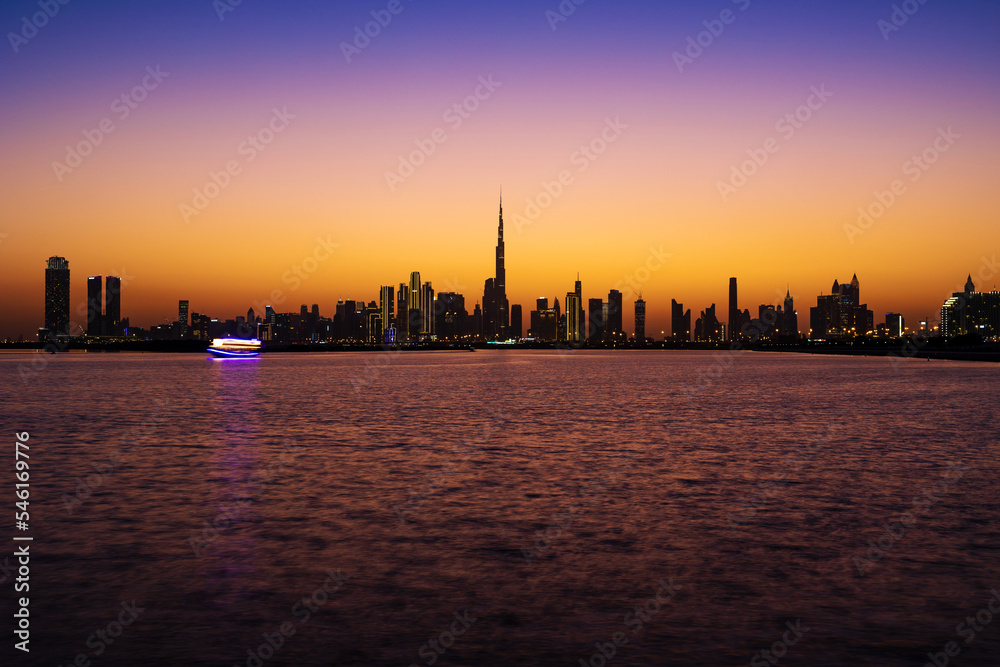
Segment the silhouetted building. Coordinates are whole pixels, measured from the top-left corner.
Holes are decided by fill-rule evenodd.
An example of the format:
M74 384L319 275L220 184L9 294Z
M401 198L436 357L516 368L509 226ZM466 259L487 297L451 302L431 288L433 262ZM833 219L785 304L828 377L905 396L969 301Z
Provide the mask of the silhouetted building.
M679 342L689 342L691 334L691 310L684 311L683 305L672 299L671 310L672 319L671 324L671 336L674 341Z
M506 340L508 336L507 331L509 324L509 306L506 291L505 260L505 250L502 208L502 195L501 193L499 211L498 234L495 261L495 277L485 285L483 303L485 335L488 340Z
M731 341L738 340L741 336L743 325L741 313L738 307L738 290L736 277L731 277L729 284L729 297L728 334L727 339Z
M405 342L409 340L409 327L408 323L409 319L409 287L404 283L400 283L398 287L396 298L396 315L395 319L396 335L397 341L401 342Z
M780 335L787 336L798 337L799 333L798 328L797 313L794 308L794 301L790 294L790 290L786 288L786 296L784 300L784 305L780 327Z
M604 302L600 299L595 299L591 298L588 302L588 331L587 340L591 342L596 342L603 339L605 331Z
M941 311L940 334L947 338L961 335L976 336L986 340L997 340L1000 336L1000 291L994 290L990 292L977 292L970 274L963 292L955 292L943 305Z
M437 294L434 310L435 320L435 334L438 339L445 340L458 340L466 336L468 314L466 309L463 295L449 292Z
M893 338L898 338L902 336L905 331L905 322L904 317L900 314L891 312L886 314L885 323L886 336Z
M521 338L523 335L522 308L518 303L510 306L510 337L516 340Z
M419 342L421 329L422 300L423 291L419 272L411 272L408 294L408 315L407 319L408 323L409 340L412 342Z
M44 323L49 336L65 336L69 334L70 314L70 274L68 262L65 258L58 256L51 256L47 261L45 276L45 314Z
M102 276L98 275L88 277L87 284L87 330L86 332L88 336L100 336L104 335L102 308L103 295Z
M843 339L861 336L874 331L874 321L873 312L860 302L860 289L859 282L855 273L850 284L842 284L835 280L830 295L817 297L817 306L810 309L810 317L811 337L815 339Z
M646 315L646 304L640 295L634 304L634 337L637 342L641 343L645 343L646 339L645 327Z
M580 305L580 296L574 291L566 293L565 336L565 340L570 343L575 344L580 344L583 340L584 328L581 316L582 312Z
M721 330L720 323L716 315L716 305L712 304L709 308L702 312L695 325L695 340L702 342L716 342L721 340Z
M606 333L606 337L611 339L624 337L623 322L623 301L621 292L615 289L609 291L607 306Z
M380 308L382 332L378 342L389 344L395 342L395 326L394 319L395 297L395 292L392 285L384 285L380 287Z
M121 318L121 282L120 277L112 276L105 276L105 305L103 319L103 327L104 335L119 337L124 335Z
M188 330L189 300L179 300L178 307L178 322L179 326L178 337L184 340L188 335Z
M431 282L427 281L421 286L420 311L420 330L421 340L432 340L435 335L434 300L434 292Z
M479 339L484 339L483 326L483 315L481 306L478 302L475 306L472 318L471 328L474 336Z

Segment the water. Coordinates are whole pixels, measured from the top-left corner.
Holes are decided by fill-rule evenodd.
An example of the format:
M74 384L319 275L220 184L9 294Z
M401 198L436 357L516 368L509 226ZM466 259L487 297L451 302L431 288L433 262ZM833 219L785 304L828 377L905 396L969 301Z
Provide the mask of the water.
M31 436L31 655L14 664L70 665L81 652L92 665L538 665L769 665L759 651L775 649L782 665L922 665L954 640L960 666L1000 663L1000 619L979 625L970 644L955 627L986 606L1000 582L997 365L919 360L893 367L886 359L747 353L737 356L676 352L480 352L385 354L267 355L255 360L214 360L192 355L124 354L0 355L3 425ZM13 593L4 593L3 615L9 651Z

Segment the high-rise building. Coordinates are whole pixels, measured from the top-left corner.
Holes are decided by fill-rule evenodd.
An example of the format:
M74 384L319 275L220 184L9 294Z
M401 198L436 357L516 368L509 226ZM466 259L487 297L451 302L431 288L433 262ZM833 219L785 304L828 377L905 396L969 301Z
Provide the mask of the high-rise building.
M634 304L634 339L639 343L645 343L646 339L645 327L646 315L646 303L640 294Z
M565 340L572 344L580 344L583 340L584 328L581 316L580 299L577 293L575 291L566 293L566 336Z
M963 292L957 292L945 301L941 309L940 324L940 332L942 336L948 338L961 335L972 336L986 340L997 341L1000 337L1000 292L995 289L990 292L977 292L970 274Z
M502 194L501 192L499 212L498 233L498 240L495 253L495 277L486 283L483 303L485 335L488 340L505 340L508 336L507 330L509 326L509 305L506 290L505 257L505 249L502 210Z
M721 334L721 330L720 323L716 315L716 304L713 303L711 306L702 312L695 325L695 340L701 342L715 342L720 340Z
M691 334L691 310L684 311L683 304L679 303L672 299L671 310L672 319L671 326L671 333L672 339L676 342L689 342Z
M104 335L111 336L122 336L124 332L121 325L121 282L120 277L112 276L105 276L105 304L103 320L103 325Z
M45 275L45 311L44 324L49 336L65 336L69 334L70 316L70 275L68 261L60 256L51 256L47 261Z
M588 331L587 340L590 342L596 342L602 340L605 332L604 303L601 299L590 298L588 302Z
M606 331L608 338L620 338L624 336L623 323L623 300L622 293L616 289L611 289L608 296L607 331Z
M183 339L187 337L188 333L188 326L189 304L189 300L179 300L178 307L178 319L179 327L178 336Z
M419 341L421 329L422 298L423 292L420 280L420 273L415 271L411 273L408 291L408 304L407 327L409 334L409 339L414 342Z
M515 340L520 339L523 335L522 305L515 304L510 306L510 319L511 319L509 336Z
M741 315L738 305L738 290L736 277L731 277L729 283L729 293L728 340L732 341L738 339L742 328Z
M798 330L797 313L794 308L794 300L790 294L790 289L786 289L786 296L784 299L784 306L780 332L782 336L793 336L797 337L799 334Z
M434 331L436 338L440 340L459 340L467 335L467 326L468 314L466 309L463 295L451 292L443 292L437 294L434 307L434 316L435 320Z
M87 304L87 336L100 336L104 335L103 319L102 314L102 303L103 299L102 288L103 277L99 275L88 277L87 284L87 291L88 295Z
M380 307L382 334L377 342L384 343L390 343L394 342L394 318L393 314L395 306L395 297L393 285L382 285L380 288Z
M395 318L396 336L396 340L400 342L405 342L409 340L409 327L408 323L409 319L409 289L408 285L404 283L400 283L398 287L396 298L396 314Z
M810 309L811 338L826 339L851 338L857 336L863 336L874 331L874 321L873 312L860 302L860 288L858 279L855 273L850 284L842 284L835 280L830 295L820 295L817 299L817 306Z
M434 338L435 332L434 303L434 292L431 282L425 282L422 286L421 290L420 305L420 331L421 339L430 340Z

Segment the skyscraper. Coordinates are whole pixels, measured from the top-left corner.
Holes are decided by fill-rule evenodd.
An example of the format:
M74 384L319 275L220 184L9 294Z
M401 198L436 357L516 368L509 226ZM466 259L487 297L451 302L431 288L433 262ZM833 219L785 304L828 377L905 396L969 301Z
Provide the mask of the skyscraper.
M578 344L582 342L583 338L583 323L581 317L580 298L577 293L575 291L566 293L566 310L565 314L566 322L566 341L573 344Z
M513 304L510 309L510 313L511 321L509 334L511 338L520 339L523 335L523 325L522 306L518 304Z
M835 280L829 296L818 296L817 306L810 309L810 326L812 338L850 338L856 336L863 336L874 329L873 312L860 302L860 288L858 279L855 273L850 284L842 284Z
M423 293L419 272L415 271L411 273L408 291L408 304L407 327L410 340L414 342L418 341L421 329L421 319L422 307L421 298Z
M634 305L634 317L635 321L634 336L637 343L645 343L646 335L645 333L646 305L640 294Z
M506 291L505 260L505 251L502 209L502 192L500 198L498 230L498 240L495 253L495 276L492 281L487 281L484 291L483 313L485 334L488 340L504 340L508 337L509 319L509 306Z
M380 289L380 308L382 333L380 343L390 343L394 342L394 319L393 314L395 306L395 297L393 285L382 285Z
M609 291L608 300L608 310L606 327L607 338L621 337L623 334L623 304L622 293L615 289Z
M65 258L58 256L52 256L47 261L47 266L45 274L45 315L44 322L50 336L64 336L69 334L69 324L70 276L68 262Z
M178 311L178 321L180 329L178 333L180 338L186 338L188 331L188 324L189 304L189 300L179 300Z
M102 276L98 275L88 277L87 284L87 291L88 295L87 304L87 336L100 336L104 334L102 314Z
M600 299L591 298L588 302L588 332L587 339L591 342L597 342L603 339L605 330L605 322L603 314L604 306L604 302Z
M433 338L435 334L434 301L434 292L431 282L427 281L422 285L420 299L420 331L421 339L425 340L429 340Z
M121 282L120 277L112 276L105 276L105 304L103 320L103 325L104 335L111 336L120 336L124 333L121 327Z
M738 305L738 298L737 277L731 277L729 284L729 300L728 323L728 340L733 341L739 338L742 326L741 315Z
M672 317L671 329L673 341L690 342L691 324L691 310L684 311L683 305L672 299L671 311Z
M400 283L398 287L396 298L396 316L395 320L396 328L396 340L400 342L405 342L409 340L408 314L409 292L408 284Z

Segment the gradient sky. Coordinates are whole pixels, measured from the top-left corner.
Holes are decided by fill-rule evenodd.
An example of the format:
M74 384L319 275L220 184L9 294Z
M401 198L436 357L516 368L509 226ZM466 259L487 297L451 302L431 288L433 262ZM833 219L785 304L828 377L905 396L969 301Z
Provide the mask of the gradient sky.
M978 271L980 290L1000 286L1000 268L989 262L1000 249L995 207L1000 149L1000 7L997 3L930 0L885 39L877 22L892 19L893 2L738 1L686 3L586 1L554 30L545 12L558 10L559 0L492 3L401 0L402 10L349 64L340 47L390 2L274 2L247 0L219 17L222 0L68 3L15 50L10 39L39 8L37 1L16 0L2 4L0 25L7 36L0 56L3 217L0 221L0 337L32 336L43 322L44 259L64 255L71 265L71 316L80 323L88 274L123 276L122 312L134 325L149 326L177 318L177 299L189 299L193 310L227 320L281 292L280 312L316 302L330 316L338 299L377 300L379 284L399 284L415 269L439 291L461 291L471 312L493 270L498 188L504 190L508 295L528 312L539 295L563 298L580 271L585 299L601 296L626 276L642 279L650 334L668 328L671 297L697 312L715 302L724 321L730 275L739 277L741 308L774 302L790 286L804 331L816 296L857 272L864 298L880 322L887 311L903 312L911 326ZM779 149L725 201L717 186L771 138ZM241 172L188 222L179 209L234 159ZM733 19L681 73L673 57L725 9ZM439 127L447 140L392 190L385 177ZM106 118L114 127L72 171L57 176L54 166ZM844 231L898 179L906 190L860 235ZM813 86L833 93L791 136L775 124L809 100ZM444 114L490 77L500 84L459 126ZM148 67L169 73L125 118L116 99L142 83ZM244 141L268 126L276 108L294 116L251 161ZM529 205L564 169L573 182L528 224ZM576 153L615 119L627 127L592 161ZM291 270L313 255L320 237L338 246L305 280L291 280ZM907 168L907 161L928 149L937 160L924 171ZM661 269L644 276L651 249L671 254ZM631 330L633 290L624 286L626 330ZM951 127L951 143L934 141Z

